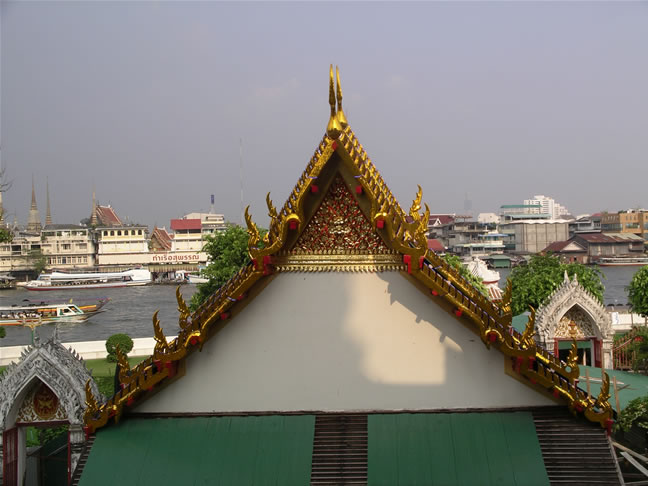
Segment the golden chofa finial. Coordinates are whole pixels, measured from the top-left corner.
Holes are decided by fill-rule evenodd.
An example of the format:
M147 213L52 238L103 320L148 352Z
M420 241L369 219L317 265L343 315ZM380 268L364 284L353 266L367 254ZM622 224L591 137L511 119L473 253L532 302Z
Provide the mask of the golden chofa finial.
M342 108L342 97L343 99L340 80L339 70L337 66L336 67L337 94L337 118L339 123L342 128L347 128L348 124L347 120Z
M329 98L329 102L331 110L330 120L329 120L326 131L327 135L332 139L337 139L342 131L342 128L338 119L336 115L336 97L334 84L333 71L333 67L331 63L330 68Z

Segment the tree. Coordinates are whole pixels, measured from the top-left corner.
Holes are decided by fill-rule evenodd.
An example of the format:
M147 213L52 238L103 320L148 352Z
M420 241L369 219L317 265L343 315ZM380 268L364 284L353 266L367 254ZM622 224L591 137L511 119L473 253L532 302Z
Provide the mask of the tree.
M4 338L6 336L6 332L4 328L5 327L0 327L0 338Z
M202 249L208 256L210 263L202 272L203 276L209 278L208 283L199 284L196 293L192 296L190 306L191 310L197 309L206 299L223 285L245 265L251 261L248 252L248 233L243 227L229 223L226 230L206 237L206 243ZM259 229L261 236L265 234L267 230Z
M441 257L447 262L447 263L453 267L459 272L461 276L472 284L476 289L480 291L483 295L488 296L488 291L486 287L483 283L482 279L472 274L461 261L461 260L457 255L446 254Z
M117 362L117 346L119 346L121 352L125 355L132 350L134 344L132 338L126 334L121 333L117 333L109 337L105 344L107 352L107 361L112 362Z
M529 310L529 306L539 308L548 296L563 282L565 270L570 278L576 275L579 283L602 303L604 287L601 281L603 275L597 267L590 267L577 263L562 263L557 256L549 255L533 255L528 265L515 267L509 277L512 283L512 311L514 316Z
M640 314L645 317L648 317L648 266L644 266L636 272L632 279L630 284L627 289L628 291L629 299L633 312Z
M29 252L29 258L34 269L37 274L41 274L47 266L47 258L40 249L36 249Z

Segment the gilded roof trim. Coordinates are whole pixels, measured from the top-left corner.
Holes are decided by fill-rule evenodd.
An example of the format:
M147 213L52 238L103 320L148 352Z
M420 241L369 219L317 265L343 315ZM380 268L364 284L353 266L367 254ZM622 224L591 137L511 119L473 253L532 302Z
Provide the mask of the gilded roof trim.
M567 404L572 413L583 413L586 418L605 427L610 427L613 412L609 402L609 377L604 371L600 395L595 400L578 387L578 366L568 365L538 346L533 339L535 312L531 314L526 331L521 334L513 328L510 309L511 291L509 282L500 307L488 300L453 268L427 247L426 231L429 218L429 207L421 214L422 191L420 185L408 215L404 212L345 120L345 126L339 123L325 135L281 210L277 212L268 195L266 200L271 221L268 232L262 241L257 227L246 208L245 215L249 237L248 247L252 262L244 267L191 315L178 290L177 295L181 331L174 341L167 343L155 314L153 320L156 343L154 354L125 375L120 372L121 389L102 406L89 407L90 411L86 416L86 429L89 434L106 424L111 417L118 421L125 406L129 407L160 383L176 374L178 362L197 349L201 350L213 325L230 317L229 310L260 280L276 271L308 271L307 264L287 264L285 243L289 231L303 232L305 226L304 201L313 183L333 154L337 153L360 185L371 203L370 221L377 228L386 231L385 238L398 253L396 261L376 262L374 271L403 269L430 291L431 300L441 299L451 306L456 317L468 321L487 347L495 347L512 360L513 368L528 386L551 395ZM328 270L365 271L373 269L335 262ZM337 120L333 98L331 120ZM334 92L331 70L330 93ZM339 102L341 108L341 91L338 80ZM328 271L323 266L319 271Z

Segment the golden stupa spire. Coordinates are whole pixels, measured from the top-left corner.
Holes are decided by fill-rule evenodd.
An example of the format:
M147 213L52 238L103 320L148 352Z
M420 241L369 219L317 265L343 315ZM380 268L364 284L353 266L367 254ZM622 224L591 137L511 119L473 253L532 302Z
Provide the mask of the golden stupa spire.
M330 119L327 126L326 132L329 137L333 139L337 139L342 131L342 128L338 119L336 115L336 96L334 82L333 71L333 67L331 63L330 68L329 96L329 101L331 112Z
M337 66L336 67L337 94L337 118L342 128L347 128L348 124L347 120L342 108L342 93L340 79L339 70Z

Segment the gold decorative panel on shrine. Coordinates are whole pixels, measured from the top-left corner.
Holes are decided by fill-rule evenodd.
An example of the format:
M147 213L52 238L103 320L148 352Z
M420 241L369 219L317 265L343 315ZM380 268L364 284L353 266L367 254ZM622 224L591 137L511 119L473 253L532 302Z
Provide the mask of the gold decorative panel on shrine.
M401 256L388 247L377 233L365 216L341 176L337 175L317 210L291 250L273 258L274 266L281 271L370 271L397 270L403 267Z
M321 204L290 253L294 254L321 253L325 252L343 254L353 252L360 252L370 254L378 254L391 253L362 212L353 196L340 176L338 174Z
M19 410L16 421L20 423L48 422L52 421L67 420L67 416L56 394L44 383L40 382L27 394Z

